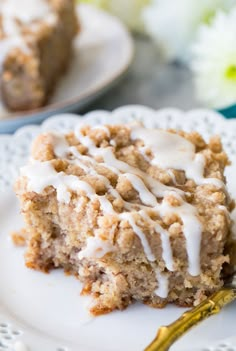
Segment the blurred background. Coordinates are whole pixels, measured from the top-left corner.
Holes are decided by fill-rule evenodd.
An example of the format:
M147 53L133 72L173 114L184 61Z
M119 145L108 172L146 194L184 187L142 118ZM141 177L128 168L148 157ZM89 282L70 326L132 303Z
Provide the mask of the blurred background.
M227 117L236 117L236 111L235 105L236 97L236 0L136 0L85 0L81 2L89 3L111 13L121 19L132 33L135 44L135 53L134 60L127 75L119 84L103 97L88 108L99 109L97 108L111 109L124 104L143 104L155 108L171 106L186 109L198 107L207 107L215 109L221 112Z
M145 105L155 109L170 107L186 110L198 108L208 108L218 111L228 118L236 118L236 0L62 0L57 3L65 9L61 12L54 7L54 1L42 0L0 0L0 14L3 18L0 45L0 56L1 76L4 77L4 87L8 86L11 93L1 86L0 117L0 133L11 133L23 125L40 123L47 117L61 113L74 112L82 114L96 109L112 110L120 106L134 104ZM40 42L41 25L48 29L51 34L61 28L60 43L61 50L49 52ZM25 83L31 79L21 79L21 70L28 77L26 61L31 65L35 58L38 63L37 79L32 78L33 84L40 87L41 100L33 95L34 90ZM51 61L60 63L59 54L64 55L67 69L52 70L58 65L51 65ZM69 40L63 40L74 21L75 29ZM68 22L64 21L67 5L71 12ZM13 53L16 49L27 59L18 61L19 56ZM46 72L50 72L53 79L48 79ZM17 101L22 101L23 105L15 106ZM45 34L44 44L49 40ZM22 69L16 69L18 63ZM23 104L25 98L28 104ZM12 101L13 108L8 101Z

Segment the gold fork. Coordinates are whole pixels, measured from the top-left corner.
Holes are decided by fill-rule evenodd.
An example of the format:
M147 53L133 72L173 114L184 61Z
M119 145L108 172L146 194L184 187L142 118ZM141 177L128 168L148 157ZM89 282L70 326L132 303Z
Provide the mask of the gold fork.
M167 351L174 343L176 341L194 326L211 316L216 314L220 312L222 308L231 302L236 299L236 273L231 281L222 288L200 304L194 308L184 313L181 317L171 324L167 326L161 326L155 338L149 346L144 351Z

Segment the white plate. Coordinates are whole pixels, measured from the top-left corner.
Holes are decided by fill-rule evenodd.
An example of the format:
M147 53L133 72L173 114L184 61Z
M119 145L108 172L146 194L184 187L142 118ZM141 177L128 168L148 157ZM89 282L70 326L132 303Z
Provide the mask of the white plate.
M107 90L125 74L132 60L133 54L133 43L129 34L122 23L116 18L104 12L86 4L82 4L78 6L78 15L80 19L82 27L82 31L75 40L74 45L74 56L68 71L59 81L54 94L46 106L37 110L12 114L0 107L0 133L7 133L12 132L22 125L41 122L44 119L56 113L78 111Z
M22 223L17 202L12 189L12 183L18 172L19 166L26 162L32 138L41 131L50 130L70 130L78 123L89 123L93 124L126 122L136 119L143 121L149 127L162 127L181 128L187 130L198 130L206 139L213 134L221 134L224 145L234 164L227 169L227 176L231 192L236 196L236 185L235 181L236 171L236 120L226 121L219 115L210 111L201 110L185 113L178 110L168 109L156 111L140 106L128 106L116 110L112 113L97 111L89 114L81 119L73 115L63 115L48 119L41 127L35 126L24 127L13 136L0 136L0 190L0 285L0 350L14 350L13 346L17 340L21 340L32 351L141 351L153 338L158 327L164 324L168 324L178 317L185 310L174 306L169 306L161 310L155 309L139 304L135 304L122 312L115 312L98 318L90 318L86 311L86 305L90 300L79 296L80 284L74 277L66 277L61 270L52 272L48 275L27 269L24 265L23 255L24 249L14 247L9 238L9 233L13 230L21 228ZM177 343L171 350L176 351L223 351L236 350L235 325L236 304L231 304L219 315L211 318L195 329Z

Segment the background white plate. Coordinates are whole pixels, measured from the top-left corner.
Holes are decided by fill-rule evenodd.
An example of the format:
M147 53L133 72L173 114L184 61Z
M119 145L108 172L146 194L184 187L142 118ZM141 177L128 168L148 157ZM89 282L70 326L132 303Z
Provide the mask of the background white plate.
M82 31L75 40L74 45L74 56L67 72L59 81L56 89L47 106L33 111L11 114L2 107L0 109L0 133L7 133L12 132L20 126L27 124L40 122L47 117L56 113L78 111L90 102L102 94L121 78L127 70L132 60L133 54L133 43L131 37L121 22L116 18L104 12L86 4L82 4L78 6L78 15L80 19L82 27Z
M67 277L59 270L47 275L24 268L23 249L14 247L9 238L9 232L20 228L22 224L17 202L12 189L12 183L18 172L19 166L25 163L27 159L32 138L40 132L47 130L70 130L78 123L88 123L92 124L107 123L121 123L139 119L148 127L179 128L187 130L198 130L207 140L211 134L221 134L223 143L233 163L227 170L227 176L231 192L236 196L236 158L235 154L236 146L236 120L226 121L219 115L210 111L202 110L197 110L186 113L178 110L170 109L156 111L140 106L127 106L110 113L103 111L94 111L81 119L73 115L62 115L48 119L41 127L35 126L29 126L21 129L13 136L0 136L0 272L0 351L11 350L19 351L13 346L17 340L21 340L28 346L31 351L141 351L153 338L159 325L170 323L185 310L174 306L169 306L161 310L155 309L136 303L123 312L115 312L98 318L90 318L86 312L86 305L90 300L79 296L80 284L74 277ZM211 318L189 333L174 346L171 351L236 351L235 326L236 304L232 304L225 308L221 314Z

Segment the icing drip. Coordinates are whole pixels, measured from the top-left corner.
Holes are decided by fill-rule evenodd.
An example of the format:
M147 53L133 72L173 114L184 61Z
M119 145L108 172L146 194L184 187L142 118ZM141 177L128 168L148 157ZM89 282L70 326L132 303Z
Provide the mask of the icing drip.
M158 287L155 291L155 294L160 297L162 298L166 298L168 297L169 287L169 282L167 274L161 273L159 269L156 269L156 279L158 283Z
M165 229L150 217L149 210L161 217L171 214L175 214L181 219L183 233L185 237L189 264L188 272L194 276L200 275L200 255L202 227L196 208L185 201L183 192L173 187L164 185L142 171L116 158L111 145L105 148L97 147L91 138L82 135L78 128L74 133L78 139L87 149L87 155L81 154L76 147L70 146L64 137L56 133L53 134L53 145L55 155L60 158L66 158L67 162L75 164L82 169L85 173L100 179L106 187L107 191L113 198L122 200L126 212L118 213L114 210L112 203L105 195L98 195L90 184L71 175L67 175L63 172L57 173L48 161L41 163L36 161L32 164L23 168L21 174L28 177L28 189L40 193L48 186L53 186L57 191L58 201L69 203L71 196L71 192L81 190L91 200L97 199L104 214L113 214L122 220L127 221L140 240L147 259L152 263L156 260L145 234L134 218L134 209L138 219L144 219L156 233L160 235L162 246L162 257L168 270L174 272L174 263L169 234ZM148 161L171 172L168 168L185 170L187 178L191 178L198 184L206 184L210 183L218 187L222 186L222 181L212 178L204 178L204 172L205 160L203 154L195 154L195 146L180 136L168 132L148 130L134 127L131 131L131 138L136 139L142 139L146 145L141 147L141 153L146 155L145 148L150 149L153 155L153 159ZM103 166L121 177L125 177L137 192L143 205L125 202L120 195L105 176L98 174L97 166ZM87 239L86 247L79 254L79 258L95 256L99 258L115 249L108 241L102 240L96 236ZM168 276L157 270L158 288L155 293L164 299L168 294ZM178 200L178 206L172 206L168 199L169 195ZM111 133L107 127L100 127L109 137ZM99 162L93 158L99 156ZM160 204L156 198L162 198Z
M167 231L162 227L155 221L152 220L145 211L142 210L139 212L142 217L154 227L155 232L160 234L161 238L162 246L162 253L163 259L165 263L168 270L173 271L174 271L174 263L173 258L171 245L168 231Z
M174 193L169 193L178 199L181 204L182 205L174 207L169 205L168 200L167 202L165 197L158 209L160 211L160 215L164 216L168 214L177 214L181 219L183 223L183 231L186 241L186 248L188 256L189 264L188 271L192 276L196 276L200 274L200 258L201 240L202 226L197 216L197 211L195 207L183 201L181 197Z
M139 237L143 247L145 255L150 262L154 262L156 259L152 252L149 244L145 234L137 224L136 224L133 216L132 213L127 213L127 212L119 215L119 218L128 222L131 226L133 230L138 236Z
M99 237L95 236L93 237L89 237L87 240L86 247L82 250L80 251L78 255L79 259L95 257L97 258L101 258L106 254L111 252L115 250L114 249L112 245L107 241L101 240Z

